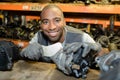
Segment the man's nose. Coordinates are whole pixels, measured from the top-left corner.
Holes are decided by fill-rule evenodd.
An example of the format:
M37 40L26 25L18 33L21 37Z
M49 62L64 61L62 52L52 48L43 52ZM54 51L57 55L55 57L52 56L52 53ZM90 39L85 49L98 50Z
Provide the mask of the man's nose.
M52 22L50 22L49 29L51 30L55 30L56 29L56 25Z

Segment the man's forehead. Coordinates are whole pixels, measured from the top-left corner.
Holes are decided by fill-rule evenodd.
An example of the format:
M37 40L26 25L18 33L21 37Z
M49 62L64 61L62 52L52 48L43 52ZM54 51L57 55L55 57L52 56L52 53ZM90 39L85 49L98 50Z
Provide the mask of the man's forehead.
M47 9L41 13L41 18L45 18L46 16L46 18L51 17L62 17L62 12L59 10L55 8L54 9L52 8L48 9Z
M45 12L57 12L62 13L58 8L54 7L51 7L44 9L41 14Z
M42 11L49 9L56 9L61 10L58 6L54 5L48 5L44 7Z
M45 12L50 10L53 11L57 11L61 13L62 15L62 10L57 6L53 5L49 5L45 7L44 7L41 13L41 15Z

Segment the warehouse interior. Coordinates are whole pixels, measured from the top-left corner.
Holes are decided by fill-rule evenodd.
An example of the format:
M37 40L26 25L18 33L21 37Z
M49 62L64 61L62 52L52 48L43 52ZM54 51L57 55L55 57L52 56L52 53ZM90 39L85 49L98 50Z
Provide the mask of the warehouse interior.
M106 52L106 53L111 51L114 50L120 50L120 0L0 0L0 40L4 40L11 41L17 45L18 45L20 49L22 49L26 47L29 43L29 42L38 30L40 30L40 25L39 27L40 21L40 13L41 11L44 7L45 6L49 4L54 4L60 7L62 10L64 14L67 25L68 25L81 30L89 34L95 41L100 43L103 49L104 48ZM0 80L98 80L100 76L101 71L97 68L98 69L90 69L88 73L87 72L87 77L84 79L66 75L60 71L56 69L56 68L55 64L41 62L33 61L28 61L21 60L14 62L14 64L12 70L8 71L0 71Z

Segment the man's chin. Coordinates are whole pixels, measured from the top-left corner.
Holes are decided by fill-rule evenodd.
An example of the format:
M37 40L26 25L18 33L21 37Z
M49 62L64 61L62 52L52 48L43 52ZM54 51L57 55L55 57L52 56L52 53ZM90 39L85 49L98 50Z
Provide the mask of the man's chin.
M50 38L48 39L52 42L58 42L58 39L56 38Z

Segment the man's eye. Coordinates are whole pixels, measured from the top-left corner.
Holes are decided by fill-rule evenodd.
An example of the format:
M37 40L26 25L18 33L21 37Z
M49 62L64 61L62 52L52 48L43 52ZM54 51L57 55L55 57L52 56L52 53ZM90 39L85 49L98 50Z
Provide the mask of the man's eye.
M62 21L59 19L54 20L57 22L58 22Z
M43 24L48 24L50 22L46 21L42 21Z

